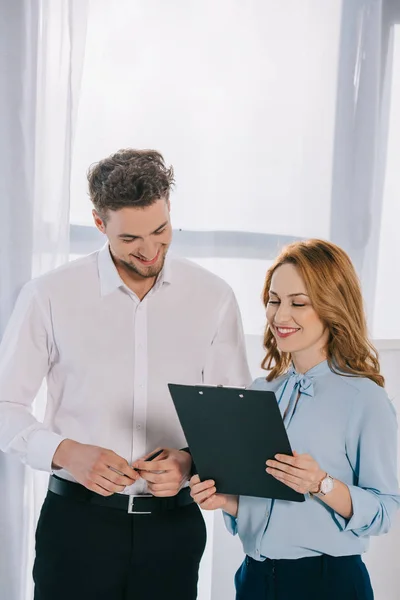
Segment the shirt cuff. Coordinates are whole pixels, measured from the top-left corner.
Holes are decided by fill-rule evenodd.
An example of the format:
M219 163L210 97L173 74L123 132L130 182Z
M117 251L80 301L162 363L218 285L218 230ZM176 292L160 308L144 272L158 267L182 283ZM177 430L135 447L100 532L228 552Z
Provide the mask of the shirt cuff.
M237 518L236 518L229 514L223 511L223 516L227 530L233 535L237 535Z
M51 473L53 471L52 462L54 455L60 443L67 438L45 429L39 429L34 432L32 432L29 438L27 452L27 464L34 469Z
M189 447L184 447L186 448L181 448L180 450L185 452L189 454L191 456L192 460L191 467L189 475L189 478L193 477L192 476L197 474L197 469L195 464L190 450Z
M348 485L352 502L353 515L347 523L343 530L346 531L352 531L357 534L359 534L368 529L376 518L379 507L379 502L373 493L356 486Z

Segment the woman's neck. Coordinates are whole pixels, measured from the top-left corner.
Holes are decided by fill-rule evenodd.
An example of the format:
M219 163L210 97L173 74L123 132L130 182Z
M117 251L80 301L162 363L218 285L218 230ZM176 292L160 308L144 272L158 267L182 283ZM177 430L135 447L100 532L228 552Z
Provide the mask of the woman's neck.
M297 352L292 353L291 356L295 368L298 373L304 374L308 371L322 362L326 360L327 355L325 350L322 350L317 353Z

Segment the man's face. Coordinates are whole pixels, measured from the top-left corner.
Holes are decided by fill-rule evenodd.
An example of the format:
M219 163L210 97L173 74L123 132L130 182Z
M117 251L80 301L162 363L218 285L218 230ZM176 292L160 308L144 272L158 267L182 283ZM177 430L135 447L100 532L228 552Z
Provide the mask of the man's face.
M141 278L157 277L163 267L166 255L172 239L172 229L170 221L170 203L164 199L160 199L150 206L142 208L127 207L116 211L108 211L106 225L101 219L97 213L93 211L96 226L107 235L113 257L116 261Z

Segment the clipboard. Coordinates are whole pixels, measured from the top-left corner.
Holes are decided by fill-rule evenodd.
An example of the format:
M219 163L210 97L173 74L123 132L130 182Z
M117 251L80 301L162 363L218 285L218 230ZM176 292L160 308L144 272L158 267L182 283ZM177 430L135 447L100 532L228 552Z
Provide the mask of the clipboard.
M278 453L293 455L274 392L217 386L168 384L169 390L195 464L201 480L214 479L218 493L277 499L299 502L306 500L304 496L276 479L265 471L267 460L273 458Z

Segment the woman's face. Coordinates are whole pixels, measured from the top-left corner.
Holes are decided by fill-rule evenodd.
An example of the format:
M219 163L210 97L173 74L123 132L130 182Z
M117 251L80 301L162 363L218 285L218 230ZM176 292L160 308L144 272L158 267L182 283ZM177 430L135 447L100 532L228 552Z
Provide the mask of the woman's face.
M290 353L297 369L303 372L322 361L326 356L326 347L329 336L329 332L311 304L304 282L297 268L291 264L284 264L277 268L272 277L267 308L267 320L274 336L279 350L283 352Z

